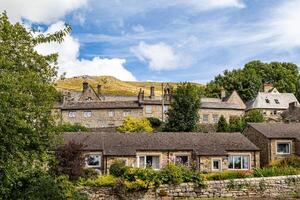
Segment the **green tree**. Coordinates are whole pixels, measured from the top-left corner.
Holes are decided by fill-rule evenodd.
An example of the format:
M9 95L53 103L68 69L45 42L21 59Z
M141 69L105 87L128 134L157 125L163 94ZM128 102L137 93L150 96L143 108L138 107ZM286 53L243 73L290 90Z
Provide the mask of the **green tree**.
M117 128L118 133L119 132L126 133L136 133L140 132L140 133L144 132L149 133L153 132L153 128L152 128L150 123L149 120L145 119L135 118L131 116L128 116L124 121L122 125Z
M228 132L229 130L229 126L224 116L222 114L217 124L217 132Z
M225 70L223 74L216 76L215 79L208 84L206 90L206 96L218 96L220 92L221 87L224 87L227 91L231 91L236 90L244 101L247 101L252 99L256 96L258 91L262 89L262 83L273 83L276 88L281 92L288 92L296 94L297 82L299 78L299 73L297 65L290 63L273 62L269 63L264 63L260 61L252 61L248 63L241 69L235 69L231 71Z
M200 96L201 92L199 92L199 88L197 86L190 83L181 83L177 87L172 94L172 100L170 108L167 113L168 117L165 128L166 131L181 131L188 132L197 130L197 125L199 121L199 116L198 112L200 107Z
M242 132L245 127L245 121L243 117L231 117L229 121L229 131L232 132Z
M49 157L48 150L53 150L57 136L53 127L54 123L51 114L51 110L56 99L57 93L54 87L54 80L56 76L56 67L57 54L52 54L47 56L43 56L37 53L34 48L38 45L49 42L61 42L66 34L70 33L70 27L67 26L64 30L51 34L46 35L35 33L27 29L19 23L13 24L10 23L6 13L1 13L0 18L0 111L0 199L8 199L12 193L15 193L14 188L26 183L26 179L24 179L24 173L44 167L44 163ZM16 197L13 199L20 199Z
M245 119L245 121L246 123L251 122L260 123L265 121L264 117L260 110L254 109L255 110L251 110L246 113L244 117Z

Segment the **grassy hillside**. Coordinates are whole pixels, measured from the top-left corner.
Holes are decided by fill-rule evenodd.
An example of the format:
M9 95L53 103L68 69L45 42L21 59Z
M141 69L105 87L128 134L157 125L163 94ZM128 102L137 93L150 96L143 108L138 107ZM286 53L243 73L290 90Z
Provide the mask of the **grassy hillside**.
M84 79L81 75L81 77L67 78L66 79L57 81L56 86L57 90L68 90L81 91L82 89L82 83L85 79L94 89L96 89L98 84L102 85L102 94L119 95L133 96L137 95L141 87L145 92L145 96L150 94L150 86L154 85L155 89L155 95L158 96L162 94L162 87L160 82L136 82L122 81L115 78L111 76L89 76ZM176 86L177 83L168 83L172 86Z

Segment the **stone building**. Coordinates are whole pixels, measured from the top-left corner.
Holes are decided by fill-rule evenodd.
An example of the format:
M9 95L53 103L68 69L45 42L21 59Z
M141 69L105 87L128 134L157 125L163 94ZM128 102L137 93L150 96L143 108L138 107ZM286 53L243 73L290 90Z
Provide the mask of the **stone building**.
M283 111L281 115L283 119L284 122L300 122L300 106L297 102L293 102L289 104L289 108L287 110Z
M279 123L249 123L245 129L244 128L243 134L252 142L258 147L260 148L260 162L262 166L266 166L275 160L285 158L294 155L300 156L300 123L293 123L289 124Z
M246 107L244 103L236 91L233 91L230 95L226 97L225 95L225 91L221 89L221 98L201 98L200 108L199 113L200 119L200 123L205 124L214 124L218 123L220 116L224 116L227 121L232 117L239 117L244 115L244 112Z
M205 172L229 170L249 170L252 168L260 166L259 149L245 137L240 133L189 133L185 132L169 133L130 133L132 134L116 133L90 132L88 133L65 133L64 136L65 143L72 141L83 144L86 157L86 167L94 168L106 173L112 163L116 160L121 160L128 166L139 167L143 168L148 166L158 170L169 163L180 163L199 170Z
M281 113L287 109L288 109L289 105L289 103L295 102L299 103L297 99L293 93L281 93L271 84L264 84L264 92L259 92L256 97L252 100L246 103L247 109L246 107L246 112L251 110L256 109L260 110L263 114L267 121L271 121L278 122L282 120L281 115Z
M82 92L77 92L65 91L63 97L63 102L54 106L53 112L55 115L58 123L65 124L63 123L77 124L75 123L81 124L89 128L101 128L116 127L121 125L126 117L131 116L136 118L151 117L155 117L162 120L165 118L165 114L168 109L170 102L170 89L168 85L164 88L164 93L163 97L155 96L154 91L154 87L151 87L151 92L150 96L145 96L144 91L140 91L137 97L117 96L106 96L102 94L101 87L99 84L96 92L87 82L83 82L83 88Z

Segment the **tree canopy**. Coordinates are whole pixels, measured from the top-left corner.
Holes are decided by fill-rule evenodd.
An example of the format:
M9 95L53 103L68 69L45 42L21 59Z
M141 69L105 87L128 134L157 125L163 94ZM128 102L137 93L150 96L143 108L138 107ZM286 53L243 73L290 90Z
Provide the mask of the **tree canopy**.
M225 70L224 73L217 76L207 85L206 92L207 96L218 96L222 86L227 91L232 92L230 91L236 90L244 101L252 100L257 94L257 92L261 90L264 83L271 83L281 92L287 92L296 94L298 97L297 91L299 76L299 71L297 65L290 63L278 62L264 63L260 61L252 61L248 63L242 68L229 71L230 70Z
M66 28L53 34L44 35L32 30L26 29L21 23L11 24L5 12L0 15L0 111L0 192L0 198L6 199L10 199L16 187L21 187L22 182L27 175L24 173L31 173L33 166L35 171L44 166L43 162L49 158L48 150L53 150L55 143L57 134L53 127L54 123L51 114L51 109L57 97L57 93L54 87L54 82L56 75L56 68L57 54L53 54L45 56L39 54L34 50L37 45L49 42L61 42L66 34L70 33L70 27L66 26Z
M190 83L182 83L172 92L172 100L170 108L167 114L168 116L165 128L166 131L181 131L188 132L197 130L197 125L199 121L199 116L198 112L200 107L200 96L201 92L197 86Z

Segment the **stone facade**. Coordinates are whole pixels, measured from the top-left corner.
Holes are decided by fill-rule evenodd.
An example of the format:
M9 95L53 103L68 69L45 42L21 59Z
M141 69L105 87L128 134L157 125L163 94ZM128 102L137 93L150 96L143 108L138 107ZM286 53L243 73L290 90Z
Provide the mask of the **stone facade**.
M223 115L228 122L231 117L240 117L244 115L244 110L228 109L216 109L218 108L212 109L213 108L209 109L201 108L198 113L199 113L200 119L200 123L203 124L217 124L220 117ZM204 121L205 116L206 117L208 117L208 121Z
M296 175L292 176L269 177L265 178L253 178L229 180L217 181L207 181L204 183L204 187L199 187L192 183L183 183L177 186L169 185L163 185L156 189L151 189L144 192L132 192L126 195L125 199L148 200L161 200L166 199L170 200L178 198L217 198L221 197L228 198L244 198L242 197L257 198L261 197L266 198L289 198L293 197L295 193L299 193L300 185L300 175ZM93 188L86 187L79 189L87 194L89 200L116 200L120 199L120 194L119 194L111 188Z
M295 140L287 139L271 139L270 142L270 162L274 161L275 160L282 159L291 156L296 155L295 152L296 149ZM289 143L290 145L290 153L288 154L278 154L277 151L277 143L281 143L279 142Z

